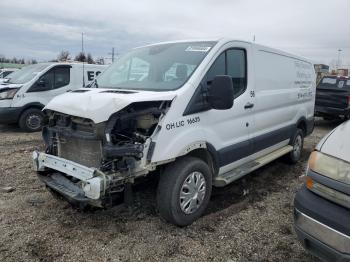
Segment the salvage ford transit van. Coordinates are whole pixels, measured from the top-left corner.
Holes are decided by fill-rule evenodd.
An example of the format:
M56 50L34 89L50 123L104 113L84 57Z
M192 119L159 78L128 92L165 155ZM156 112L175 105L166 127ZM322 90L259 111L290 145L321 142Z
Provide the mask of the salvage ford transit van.
M26 131L31 132L40 130L43 116L41 111L48 102L54 97L58 95L84 86L84 82L87 83L104 70L106 66L85 64L79 63L42 63L27 66L9 75L8 80L0 85L0 124L18 123L21 128Z
M282 156L294 163L300 159L304 137L312 132L315 96L315 75L312 63L303 58L253 43L226 39L218 40L169 42L137 48L125 54L94 81L92 85L99 88L84 88L56 97L44 109L47 115L43 135L46 145L45 152L33 152L34 164L40 178L50 190L81 206L90 205L101 207L111 207L117 198L124 195L129 203L131 185L144 175L159 174L157 203L160 215L170 222L180 226L188 225L198 218L206 208L211 194L212 186L223 187L262 166Z

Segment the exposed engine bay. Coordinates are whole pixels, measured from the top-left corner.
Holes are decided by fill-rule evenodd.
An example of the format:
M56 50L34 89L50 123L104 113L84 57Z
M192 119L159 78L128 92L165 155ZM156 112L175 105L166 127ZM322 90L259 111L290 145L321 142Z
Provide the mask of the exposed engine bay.
M144 102L131 104L124 109L112 115L106 123L94 124L91 120L67 115L52 111L47 112L46 124L43 133L44 139L47 145L47 153L62 157L90 167L98 168L104 171L120 172L132 168L133 162L141 159L144 155L144 143L154 132L162 115L165 113L171 102L158 101L154 102Z
M154 144L151 140L151 136L162 128L158 124L162 117L166 112L170 105L171 101L153 101L151 102L141 102L131 104L122 110L112 115L107 122L95 124L91 120L73 116L67 115L54 111L47 110L43 135L46 145L46 154L58 157L86 167L94 171L93 177L100 176L98 181L99 187L103 188L103 194L109 194L123 191L125 183L132 181L138 176L144 175L149 172L145 167L150 161L153 152ZM72 175L65 173L58 173L57 168L47 172L50 177L54 179L68 179L70 183L77 185L82 182ZM79 186L84 189L84 184ZM76 167L72 167L72 173ZM70 164L64 164L65 167Z

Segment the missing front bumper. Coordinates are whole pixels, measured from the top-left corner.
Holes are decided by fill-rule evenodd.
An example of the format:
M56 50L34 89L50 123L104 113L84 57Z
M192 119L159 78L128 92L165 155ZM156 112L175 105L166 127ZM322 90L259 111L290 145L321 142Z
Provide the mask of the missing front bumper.
M62 195L74 198L78 201L82 201L86 198L92 200L99 200L104 196L107 188L107 176L99 170L87 167L65 159L45 153L34 151L33 156L34 169L38 171L40 179L49 187ZM79 180L79 183L74 183L62 175L54 177L54 175L40 175L43 171L54 170L54 173L61 173Z

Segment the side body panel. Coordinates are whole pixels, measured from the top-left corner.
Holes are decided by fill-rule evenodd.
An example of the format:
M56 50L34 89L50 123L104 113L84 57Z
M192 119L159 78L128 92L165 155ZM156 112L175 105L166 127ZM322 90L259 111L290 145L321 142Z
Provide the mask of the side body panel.
M254 150L257 158L269 152L265 149L278 143L282 146L287 145L294 132L299 120L313 118L314 111L315 91L315 76L313 66L310 62L291 56L288 54L257 45L254 46L255 58L255 95L256 101L254 109L255 115L255 128L252 132ZM275 150L273 146L270 151Z

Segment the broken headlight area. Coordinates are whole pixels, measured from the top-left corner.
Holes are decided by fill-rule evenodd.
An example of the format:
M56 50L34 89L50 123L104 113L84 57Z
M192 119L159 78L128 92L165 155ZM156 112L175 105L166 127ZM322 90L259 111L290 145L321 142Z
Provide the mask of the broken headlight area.
M107 174L112 173L129 173L136 166L136 162L144 158L145 144L155 131L162 115L165 114L171 102L157 101L153 102L141 102L131 104L122 110L112 115L107 122L96 124L88 119L71 116L52 111L47 111L47 115L46 124L43 129L43 137L47 146L46 153L54 155L80 164L89 167L96 168Z

